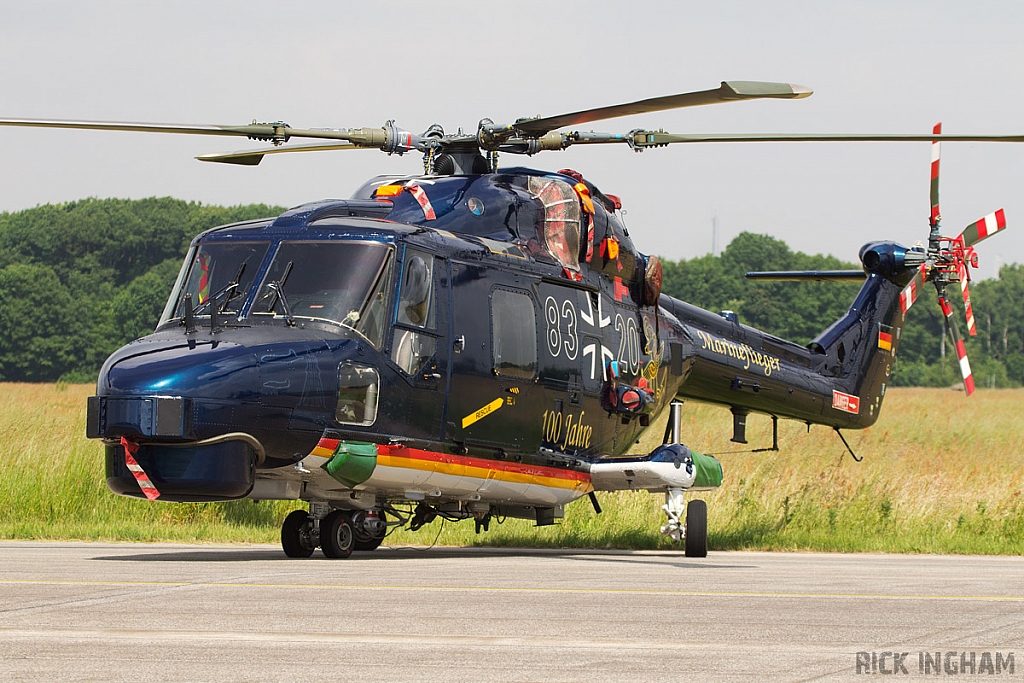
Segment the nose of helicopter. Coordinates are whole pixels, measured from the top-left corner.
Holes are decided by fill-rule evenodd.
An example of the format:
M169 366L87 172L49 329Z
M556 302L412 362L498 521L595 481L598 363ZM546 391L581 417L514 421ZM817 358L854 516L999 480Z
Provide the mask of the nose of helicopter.
M174 395L240 401L258 399L258 360L256 354L245 345L227 340L197 340L153 335L123 347L110 356L101 369L97 384L97 393L101 396Z
M91 438L115 438L177 440L192 440L204 437L194 419L197 407L204 406L208 409L227 403L238 404L258 402L258 369L256 355L243 345L226 341L200 341L164 335L152 335L121 348L109 357L99 372L96 396L89 397L87 435Z
M114 438L199 440L227 432L296 428L314 431L324 429L335 409L339 364L363 350L357 341L342 338L330 341L262 339L259 344L212 338L195 339L159 333L128 344L111 355L100 370L96 396L90 398L88 432L90 438ZM297 414L302 414L304 426L296 426Z
M225 500L246 496L253 486L255 467L284 465L309 452L336 414L339 374L361 350L358 341L342 338L330 341L263 338L258 345L208 337L200 339L159 333L122 347L107 360L98 376L97 395L89 398L87 436L105 440L108 486L117 493L136 497L142 493L126 454L130 449L136 462L160 492L162 500Z

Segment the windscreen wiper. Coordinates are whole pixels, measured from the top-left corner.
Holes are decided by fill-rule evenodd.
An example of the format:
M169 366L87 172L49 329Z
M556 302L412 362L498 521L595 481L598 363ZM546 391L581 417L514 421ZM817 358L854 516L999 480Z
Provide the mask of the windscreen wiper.
M290 326L295 327L295 321L291 309L284 291L284 285L292 270L294 263L293 261L289 261L285 268L282 276L277 282L271 282L266 285L269 290L273 293L274 298L268 307L268 311L273 313L279 301L284 312L286 323Z
M211 314L219 312L223 312L227 305L241 294L238 289L241 278L245 271L247 263L243 261L234 279L198 305L192 311L192 315L198 315L204 308L211 307ZM223 304L215 308L211 306L225 295L227 295Z

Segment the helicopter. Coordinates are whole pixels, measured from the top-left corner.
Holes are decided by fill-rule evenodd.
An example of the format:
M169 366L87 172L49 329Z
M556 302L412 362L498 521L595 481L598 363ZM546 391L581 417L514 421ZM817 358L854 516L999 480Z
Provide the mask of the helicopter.
M502 124L483 118L474 133L447 133L436 123L417 135L396 126L298 129L280 121L233 126L0 119L0 125L247 137L271 145L257 150L200 155L201 161L254 166L273 154L375 148L389 155L422 154L423 174L373 176L347 198L310 202L273 217L216 227L194 237L154 332L115 351L103 365L87 408L87 436L103 442L107 485L116 494L155 501L303 500L309 508L292 511L283 522L280 541L286 556L343 558L378 547L393 527L418 529L435 520L474 520L478 534L505 517L525 518L541 526L558 523L566 505L586 497L600 514L596 492L631 489L665 495L663 532L694 558L707 555L707 505L697 494L722 485L722 463L683 444L681 400L709 401L732 411L734 443L746 443L746 421L751 412L771 416L775 451L780 418L841 429L865 429L878 419L909 308L928 281L933 283L957 350L967 395L975 388L948 290L959 285L966 305L969 334L975 334L969 296L970 268L977 267L976 243L1007 227L1001 208L952 238L941 236L938 192L940 141L1024 141L1024 136L896 134L680 134L638 129L622 134L561 129L628 115L735 101L808 98L811 89L784 83L726 81L717 88ZM574 145L623 144L636 151L691 142L930 141L933 149L928 244L868 243L860 249L861 270L748 273L754 279L864 281L848 312L804 346L742 324L735 312L708 312L661 292L661 261L636 250L622 220L622 201L576 171L499 166L499 157L565 150ZM649 453L633 453L638 437L668 410L664 443Z

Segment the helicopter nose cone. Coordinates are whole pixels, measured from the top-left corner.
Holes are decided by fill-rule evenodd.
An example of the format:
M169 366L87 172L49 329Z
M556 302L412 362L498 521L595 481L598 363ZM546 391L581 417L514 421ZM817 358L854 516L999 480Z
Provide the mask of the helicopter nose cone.
M88 399L87 436L91 438L150 438L162 440L199 439L238 430L242 417L251 418L252 409L259 403L257 360L252 350L241 344L217 340L196 340L177 335L155 334L122 347L108 358L100 372L97 384L97 395Z
M249 348L237 343L217 340L191 340L178 337L170 339L153 336L132 343L120 349L109 358L101 370L97 386L98 394L110 396L129 395L185 395L197 398L214 398L228 400L254 400L258 394L258 377L256 357Z

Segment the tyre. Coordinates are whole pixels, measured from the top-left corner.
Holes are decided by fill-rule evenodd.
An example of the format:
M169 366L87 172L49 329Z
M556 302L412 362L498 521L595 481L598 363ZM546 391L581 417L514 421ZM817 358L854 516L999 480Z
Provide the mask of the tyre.
M686 513L685 542L685 557L707 557L707 506L704 500L692 500L687 504Z
M303 510L295 510L288 515L282 524L281 535L281 541L284 552L289 558L306 558L311 556L315 548L310 537L310 526L308 513Z
M355 536L351 521L347 512L340 510L335 510L322 520L320 526L320 535L321 549L326 557L340 559L349 557L354 548Z
M371 551L377 549L381 544L383 540L383 536L379 537L370 537L365 540L355 539L353 546L353 550L358 551Z

